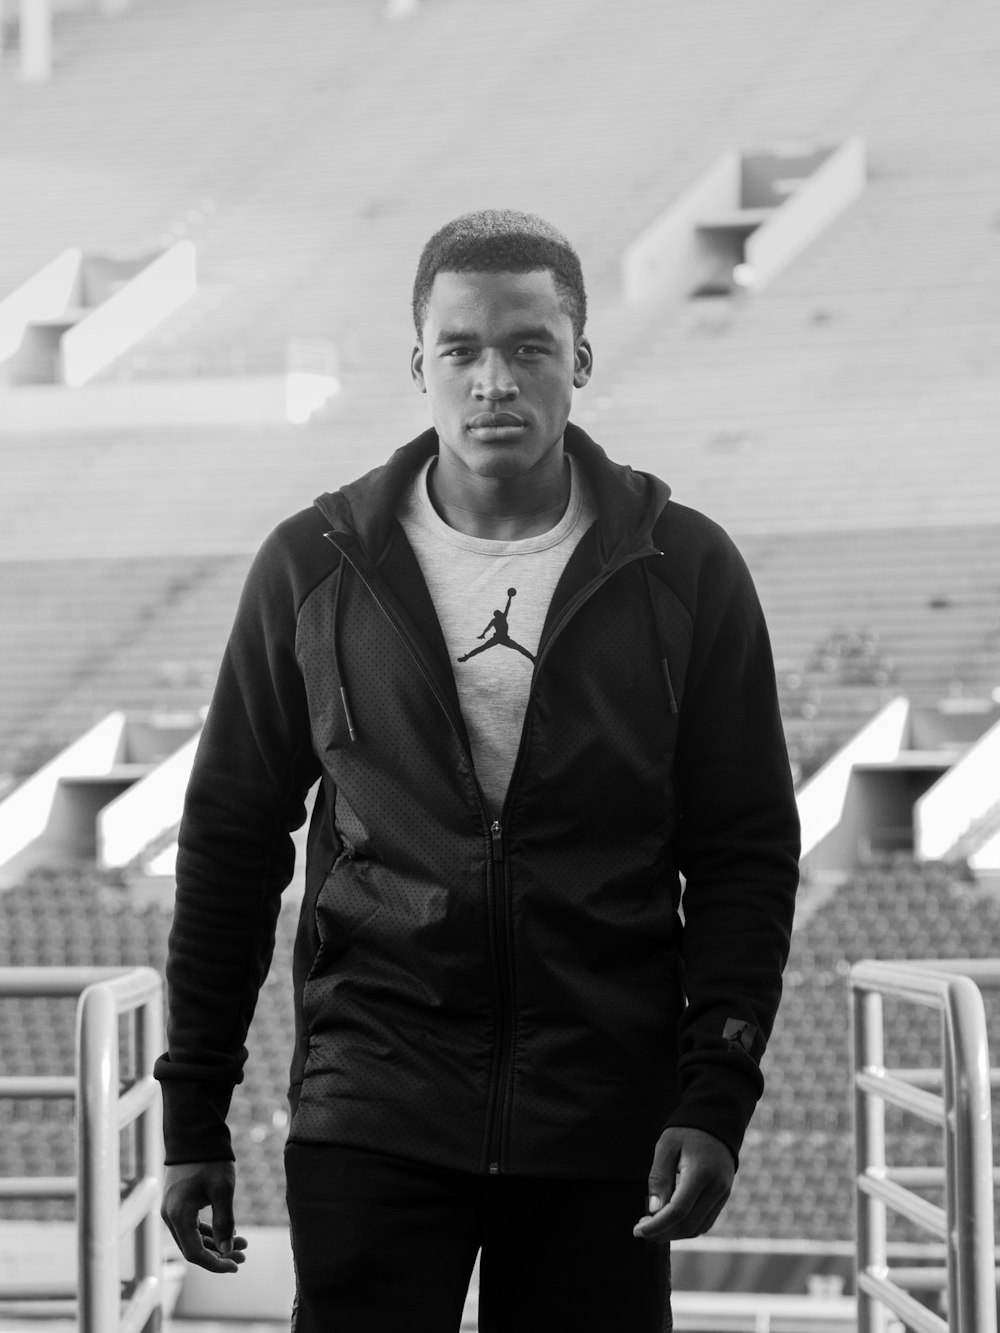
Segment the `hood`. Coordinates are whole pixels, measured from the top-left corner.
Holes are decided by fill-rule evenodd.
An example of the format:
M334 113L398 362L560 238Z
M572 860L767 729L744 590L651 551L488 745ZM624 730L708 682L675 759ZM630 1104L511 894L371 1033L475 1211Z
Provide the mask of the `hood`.
M623 552L651 542L652 529L669 501L671 487L654 476L611 461L603 449L580 428L567 422L563 448L577 459L588 479L598 514L598 527L601 561L610 564ZM340 489L320 496L313 502L336 531L354 534L371 563L378 565L388 549L398 506L417 469L439 449L437 432L431 428L394 452L385 463Z

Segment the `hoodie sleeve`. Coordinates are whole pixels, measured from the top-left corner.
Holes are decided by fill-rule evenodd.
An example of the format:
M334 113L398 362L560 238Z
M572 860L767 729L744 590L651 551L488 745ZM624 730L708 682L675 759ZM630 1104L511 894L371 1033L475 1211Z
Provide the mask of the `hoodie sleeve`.
M781 995L781 976L788 955L798 877L799 823L778 701L771 647L759 600L744 561L723 531L709 524L713 537L706 545L691 596L693 640L680 714L675 774L681 814L675 846L678 867L684 877L682 947L686 1007L680 1023L679 1101L667 1124L705 1128L726 1143L736 1160L763 1083L759 1063L771 1031Z
M162 1082L166 1163L233 1158L226 1118L234 1086L243 1079L247 1032L272 955L281 893L291 878L295 858L291 832L305 822L305 796L320 771L312 749L304 686L295 655L296 597L286 524L264 543L248 574L190 777L179 834L176 901L166 963L168 1051L156 1061L155 1076Z

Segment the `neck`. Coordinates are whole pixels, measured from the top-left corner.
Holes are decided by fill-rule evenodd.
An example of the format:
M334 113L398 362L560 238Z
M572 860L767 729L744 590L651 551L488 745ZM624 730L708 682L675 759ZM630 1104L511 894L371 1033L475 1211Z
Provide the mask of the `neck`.
M512 477L484 477L454 467L444 455L439 455L428 475L428 492L435 510L450 527L467 535L489 540L512 541L540 535L557 526L568 505L571 487L569 462L561 450L542 473L536 471Z

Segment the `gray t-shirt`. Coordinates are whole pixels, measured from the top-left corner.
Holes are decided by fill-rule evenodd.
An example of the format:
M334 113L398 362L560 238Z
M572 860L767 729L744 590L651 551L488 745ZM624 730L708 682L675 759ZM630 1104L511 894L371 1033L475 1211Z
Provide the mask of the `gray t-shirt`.
M475 768L493 816L499 816L517 754L540 635L555 586L569 558L596 513L581 471L570 455L571 491L567 509L557 525L541 535L513 541L486 540L461 533L444 522L430 502L426 480L434 458L421 468L397 515L416 555L436 609L453 665L462 714L469 734Z

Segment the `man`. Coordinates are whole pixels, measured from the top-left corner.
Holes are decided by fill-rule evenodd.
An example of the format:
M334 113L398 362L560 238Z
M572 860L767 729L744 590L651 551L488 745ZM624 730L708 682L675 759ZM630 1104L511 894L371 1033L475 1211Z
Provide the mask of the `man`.
M777 1007L797 881L798 827L766 629L746 567L723 531L675 502L660 480L615 464L568 419L573 389L587 385L593 362L579 259L561 234L534 216L491 210L456 219L427 242L414 285L413 381L428 397L434 426L376 470L283 523L263 545L247 581L191 778L181 835L168 973L169 1053L160 1059L168 1165L163 1213L187 1258L214 1272L236 1271L244 1243L232 1235L233 1158L224 1118L245 1058L244 1038L271 953L280 893L293 870L290 832L305 820L304 796L318 777L294 967L297 1030L286 1175L297 1279L295 1333L374 1333L394 1327L454 1333L478 1249L482 1332L570 1329L642 1332L669 1327L665 1241L707 1231L726 1203L745 1129L763 1085L758 1065ZM490 629L489 652L468 651Z

